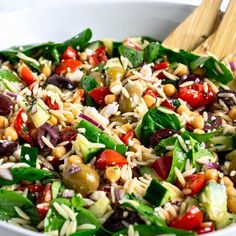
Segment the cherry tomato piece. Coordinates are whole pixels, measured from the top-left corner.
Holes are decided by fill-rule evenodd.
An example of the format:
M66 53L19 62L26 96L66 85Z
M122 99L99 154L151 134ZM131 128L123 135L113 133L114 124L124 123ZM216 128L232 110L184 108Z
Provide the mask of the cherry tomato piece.
M169 66L169 62L161 62L157 64L156 63L153 67L153 71L154 70L156 71L165 69Z
M207 223L202 223L199 228L196 229L196 231L198 235L202 234L211 233L209 232L214 232L215 230L215 228L212 222L205 222Z
M149 95L155 98L157 98L159 94L151 89L152 88L147 88L145 92L145 95Z
M110 94L109 88L105 87L97 87L99 88L94 88L93 90L89 92L89 94L93 99L95 102L101 106L105 106L106 105L105 100L105 96L109 94Z
M158 158L152 165L152 167L163 180L167 179L168 176L171 168L172 162L172 157L166 156L165 156Z
M35 83L35 78L32 71L31 71L29 67L25 66L24 66L20 68L19 73L20 78L28 85L31 85L34 81Z
M173 105L167 100L164 100L161 105L165 107L170 109L171 110L175 111L175 109Z
M55 100L53 103L51 98L47 96L45 102L48 107L53 110L58 110L59 108L59 106L57 102Z
M123 135L121 139L124 144L127 145L128 145L129 140L134 137L134 133L135 135L134 130L130 130L130 131Z
M78 53L73 47L69 46L67 48L62 55L62 57L60 57L64 60L71 59L79 59Z
M65 74L63 73L69 72L73 73L76 69L78 69L81 64L83 64L78 60L72 59L68 59L63 61L56 67L55 72L55 73L60 75L61 74Z
M190 195L194 195L200 192L201 189L205 186L206 182L206 181L204 173L196 173L198 174L194 174L189 176L185 178L186 184L184 188L187 189L191 189L191 191Z
M92 53L92 54L89 58L89 62L92 66L96 67L99 64L103 62L106 62L107 61L106 50L105 46L103 46L98 48Z

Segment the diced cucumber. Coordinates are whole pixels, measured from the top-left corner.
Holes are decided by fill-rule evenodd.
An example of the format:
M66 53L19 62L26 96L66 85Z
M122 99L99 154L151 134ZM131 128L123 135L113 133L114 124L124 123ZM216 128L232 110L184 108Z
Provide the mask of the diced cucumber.
M104 45L103 44L101 41L96 41L89 43L86 47L86 49L90 49L90 50L94 51L98 48Z
M144 198L146 200L157 207L162 205L167 202L170 198L170 194L169 190L160 183L154 179L152 179L152 180L148 187L146 191L146 195L145 193Z
M104 198L100 198L88 209L98 218L100 218L104 216L107 211L108 207L109 209L110 203L110 202L108 198L106 197Z
M113 50L113 40L108 38L107 39L103 39L102 41L104 45L106 48L106 50L109 56L112 56Z
M50 119L50 115L37 101L33 106L29 114L30 117L36 128L38 128L44 124L45 123ZM36 113L35 111L36 109ZM35 112L32 112L33 111Z
M139 169L140 174L141 174L143 177L145 173L146 174L150 175L153 179L160 180L162 179L157 175L157 174L155 170L149 166L141 166Z
M234 135L220 135L222 136L217 136L213 137L209 140L209 144L212 144L213 146L213 151L219 152L226 151L230 151L235 149L235 139Z
M20 156L21 162L27 163L28 164L32 167L36 167L36 163L38 152L38 148L30 147L26 146L22 146L21 150L21 154Z

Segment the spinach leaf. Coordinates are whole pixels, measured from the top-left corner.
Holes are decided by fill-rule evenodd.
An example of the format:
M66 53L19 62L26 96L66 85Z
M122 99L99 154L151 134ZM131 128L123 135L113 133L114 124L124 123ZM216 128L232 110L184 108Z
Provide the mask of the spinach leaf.
M122 201L122 205L125 207L130 208L138 212L140 215L154 224L158 226L165 226L166 224L166 223L163 219L159 217L157 213L155 213L153 208L150 206L149 206L135 198L134 195L132 195L126 194Z
M159 54L159 44L152 42L145 48L144 53L144 61L148 63L150 63L157 59Z
M177 137L170 137L165 139L164 139L160 141L160 143L155 146L155 151L157 155L161 155L166 149L167 146L174 146L176 141Z
M160 129L168 128L176 130L180 130L180 123L175 113L168 109L163 107L154 107L147 112L142 119L141 123L139 124L135 130L137 137L141 139L141 141L144 145L148 145L149 143L149 137L156 131Z
M132 63L133 67L137 67L142 63L143 59L143 51L137 51L133 49L127 47L123 45L121 45L118 50L119 50L120 55L124 56L124 57L128 58L128 60Z
M56 199L59 193L62 186L62 185L61 181L53 181L51 188L52 194L52 198L55 199Z
M95 88L97 88L99 86L96 80L91 76L84 76L80 82L79 83L79 87L83 89L85 93L85 102L87 106L91 106L96 107L96 103L95 102L91 97L89 94L89 92Z
M80 196L75 195L71 200L72 206L76 208L74 209L79 209L87 204L85 202Z
M193 132L185 131L182 133L182 137L185 139L189 139L189 137L191 137L201 143L203 142L207 142L210 138L214 137L216 133L215 132L200 134L195 133Z
M38 154L38 148L23 146L22 145L20 158L21 162L23 162L28 164L32 167L36 167L36 162Z
M184 170L186 161L187 159L187 154L183 149L180 144L180 143L178 139L176 139L174 146L173 156L172 163L169 175L167 179L165 180L168 182L174 183L176 181L175 168L176 167L182 172Z
M181 236L193 236L197 234L193 231L187 231L174 228L170 227L161 226L151 225L134 225L134 230L139 232L139 236L151 236L162 235ZM111 235L114 236L127 235L128 233L128 228L125 228Z
M11 185L19 182L24 180L26 181L30 181L43 180L47 178L51 178L53 175L51 171L39 169L32 167L21 167L17 168L9 169L13 177L13 180L8 180L1 178L0 179L0 185Z
M2 189L0 189L0 200L1 198L0 205L0 219L3 220L8 220L14 217L18 217L18 215L15 210L14 207L18 207L22 210L29 216L31 221L33 225L37 224L40 220L37 210L35 206L32 202L22 195L16 192L8 190Z
M97 229L89 229L87 230L80 230L70 235L71 236L92 236L97 234L95 234L97 231Z

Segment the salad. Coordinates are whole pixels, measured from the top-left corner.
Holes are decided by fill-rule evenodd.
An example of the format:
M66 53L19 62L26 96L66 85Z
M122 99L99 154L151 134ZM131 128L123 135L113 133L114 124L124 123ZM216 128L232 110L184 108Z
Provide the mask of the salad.
M127 38L121 42L108 39L90 42L93 33L87 29L62 43L47 42L42 44L13 47L0 52L0 220L35 231L57 236L123 235L134 236L170 235L183 236L203 234L224 228L236 222L236 143L235 139L236 103L236 93L226 85L233 81L235 66L234 62L224 63L211 56L199 56L183 50L175 51L166 48L160 43L149 37Z

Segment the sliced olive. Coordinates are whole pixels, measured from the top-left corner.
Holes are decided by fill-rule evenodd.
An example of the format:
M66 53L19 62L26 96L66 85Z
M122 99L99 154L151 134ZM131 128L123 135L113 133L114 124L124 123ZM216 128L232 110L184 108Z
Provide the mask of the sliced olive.
M62 88L70 90L74 90L76 87L73 82L72 82L68 79L62 76L57 75L53 75L47 79L46 82L49 84L51 84L59 88Z
M4 156L8 156L12 154L17 148L18 144L16 141L0 140L0 157Z
M6 96L2 94L0 94L0 115L2 116L6 116L10 114L13 108L13 106L12 102L9 97Z

